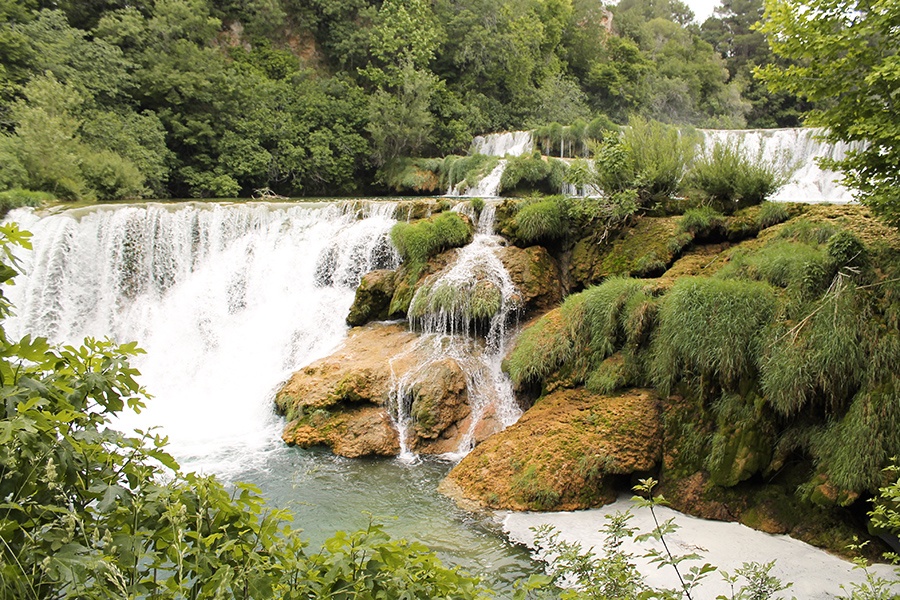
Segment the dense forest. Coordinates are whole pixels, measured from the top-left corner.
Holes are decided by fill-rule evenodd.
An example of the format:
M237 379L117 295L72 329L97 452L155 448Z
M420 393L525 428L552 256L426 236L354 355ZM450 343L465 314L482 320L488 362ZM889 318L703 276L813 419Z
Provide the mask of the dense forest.
M385 192L385 167L398 158L465 154L473 134L561 124L584 128L587 123L622 124L632 115L674 124L726 128L796 126L807 105L787 92L770 92L751 75L754 66L780 63L753 24L762 16L762 0L727 0L701 25L681 0L624 0L606 7L598 0L430 0L148 0L136 3L113 0L1 0L0 17L0 188L42 191L60 199L94 199L247 196L264 187L284 195L338 195Z

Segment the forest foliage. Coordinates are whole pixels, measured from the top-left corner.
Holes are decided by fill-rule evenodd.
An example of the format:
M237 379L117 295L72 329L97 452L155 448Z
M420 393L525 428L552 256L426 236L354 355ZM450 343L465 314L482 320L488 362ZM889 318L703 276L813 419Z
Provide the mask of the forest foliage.
M343 195L381 189L377 170L400 158L464 154L473 134L528 128L546 129L548 141L567 124L576 133L625 123L632 115L677 124L718 127L797 125L802 103L786 92L771 96L750 78L750 69L773 60L762 35L751 28L763 9L760 0L725 1L714 16L699 26L684 3L625 0L607 8L584 0L339 0L256 0L214 3L208 0L157 0L137 4L115 1L46 3L4 0L0 7L0 188L49 192L59 199L247 196L264 187L285 195Z

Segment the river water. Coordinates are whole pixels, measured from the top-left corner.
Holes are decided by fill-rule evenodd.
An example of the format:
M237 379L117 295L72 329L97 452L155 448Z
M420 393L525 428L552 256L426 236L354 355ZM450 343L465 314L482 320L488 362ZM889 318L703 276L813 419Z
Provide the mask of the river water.
M345 320L361 275L376 268L395 268L400 262L386 235L395 222L395 202L338 202L315 204L205 203L122 205L64 211L46 216L20 210L12 217L33 234L33 251L20 253L25 272L7 292L17 312L5 325L10 336L41 335L56 343L79 344L86 337L111 338L120 343L136 340L146 352L132 361L151 397L141 415L123 414L115 425L120 429L159 427L170 439L169 450L185 468L257 485L272 504L289 509L313 545L319 544L336 531L363 528L371 517L381 522L392 536L423 542L447 562L487 578L490 586L508 590L510 583L536 568L525 549L508 542L497 525L459 510L435 489L453 464L436 460L344 459L325 451L288 448L279 440L284 421L273 412L273 392L295 370L330 353L347 335Z

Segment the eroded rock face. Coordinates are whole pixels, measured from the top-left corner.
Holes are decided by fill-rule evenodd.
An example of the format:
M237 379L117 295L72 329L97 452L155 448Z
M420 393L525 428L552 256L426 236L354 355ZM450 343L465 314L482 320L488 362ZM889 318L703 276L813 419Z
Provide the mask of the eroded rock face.
M545 396L514 425L488 439L474 449L449 475L445 489L454 496L488 507L518 510L570 510L605 504L616 499L610 476L644 472L655 468L661 457L662 440L659 401L653 390L634 389L621 394L601 395L588 392L582 388L558 390Z
M457 451L462 435L469 430L471 410L465 373L458 363L450 358L433 361L422 346L423 339L400 324L374 324L352 330L346 342L331 355L297 371L276 395L276 405L290 419L281 436L287 444L305 447L325 445L341 456L396 455L400 450L400 441L391 416L391 397L399 389L410 401L412 418L409 445L414 451L425 454Z
M561 301L563 292L560 280L560 270L556 260L542 246L533 246L526 248L521 248L510 246L502 249L501 259L511 278L520 292L522 304L528 309L545 310L555 307Z

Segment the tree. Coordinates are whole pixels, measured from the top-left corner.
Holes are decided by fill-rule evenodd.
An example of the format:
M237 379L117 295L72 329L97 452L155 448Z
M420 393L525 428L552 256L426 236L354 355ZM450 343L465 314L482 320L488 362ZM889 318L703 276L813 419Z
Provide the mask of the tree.
M806 124L828 128L822 135L827 141L853 143L845 158L825 162L825 166L842 170L844 183L857 191L857 198L891 224L900 227L900 162L900 46L900 0L767 0L765 21L759 29L768 36L770 47L777 55L798 62L786 67L770 64L754 71L775 91L787 91L822 104L808 113Z
M181 472L161 437L147 431L134 438L108 428L111 416L127 407L140 409L147 397L127 359L140 351L133 342L119 347L108 341L86 340L82 347L54 348L42 339L9 340L0 326L0 534L0 599L226 598L287 600L338 597L372 600L379 598L450 598L463 600L480 597L477 581L442 566L436 556L419 544L391 540L377 524L354 534L338 533L317 552L308 552L285 511L267 509L258 489L240 483L229 490L214 478ZM0 283L7 284L16 275L11 245L28 245L28 234L9 224L0 226ZM12 310L0 287L0 320Z

